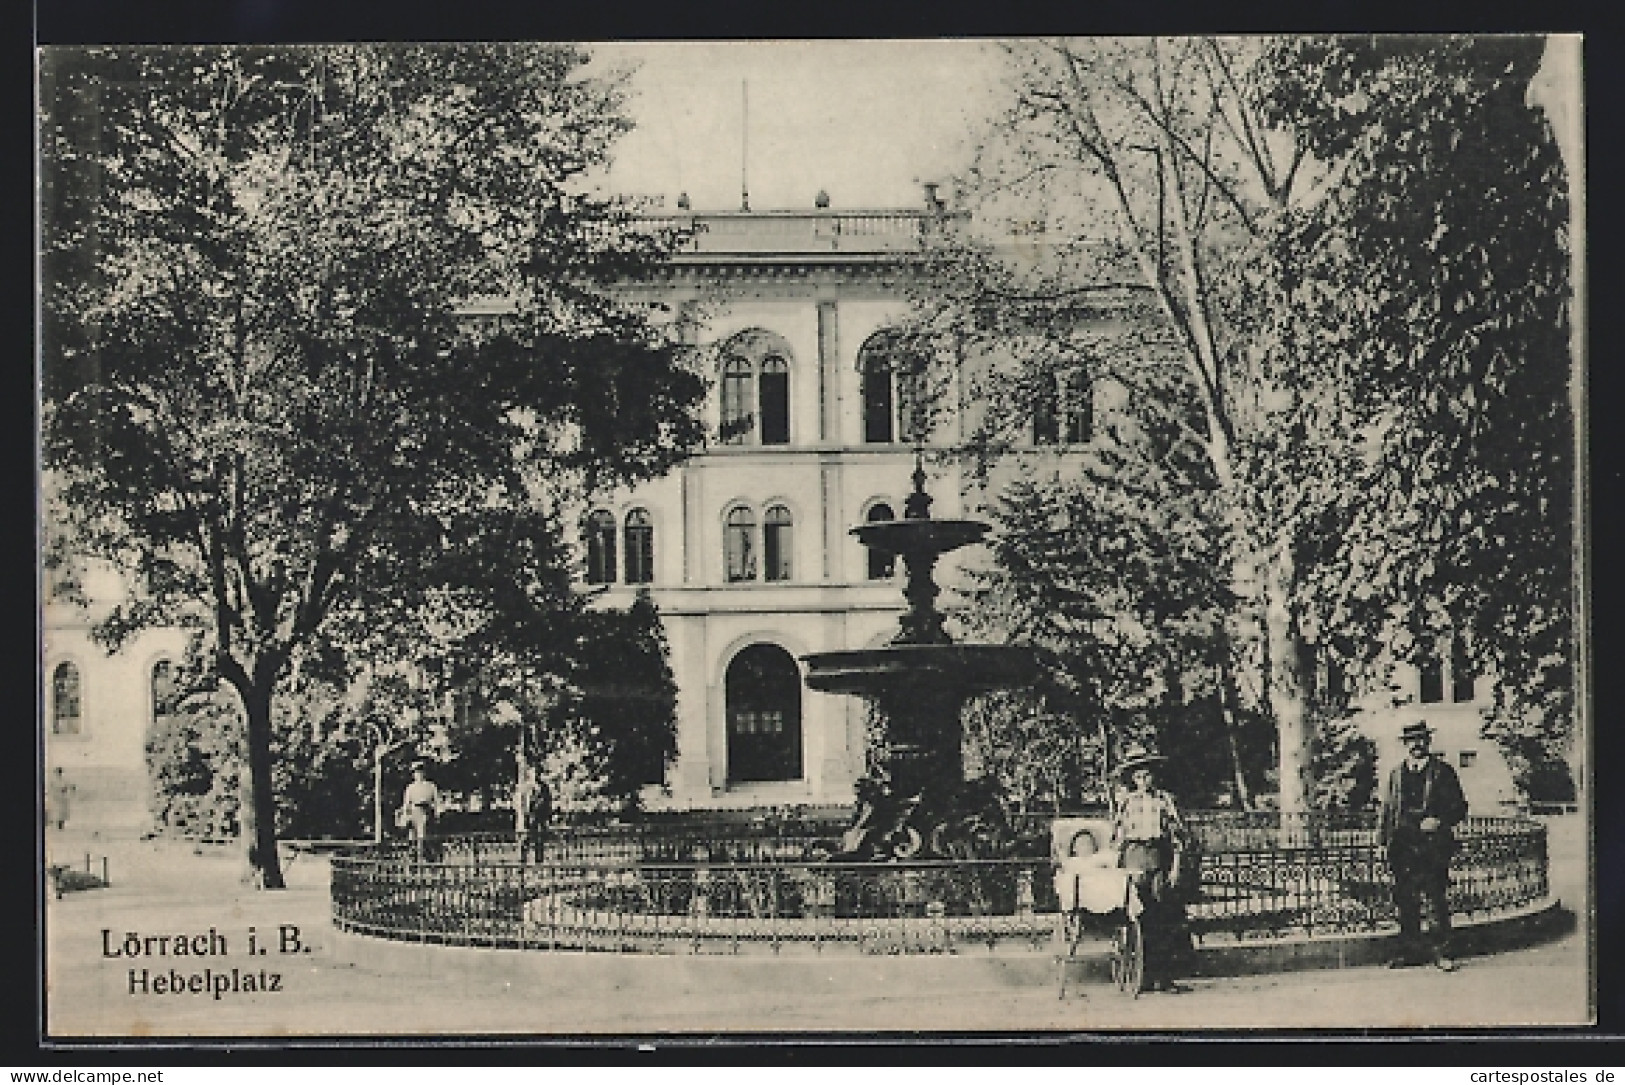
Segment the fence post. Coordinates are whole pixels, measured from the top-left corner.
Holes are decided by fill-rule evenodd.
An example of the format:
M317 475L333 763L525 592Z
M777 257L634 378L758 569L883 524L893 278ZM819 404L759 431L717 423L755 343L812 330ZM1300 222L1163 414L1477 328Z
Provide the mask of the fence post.
M1017 874L1015 910L1017 916L1023 918L1029 918L1033 915L1035 906L1033 872L1030 867L1023 867Z

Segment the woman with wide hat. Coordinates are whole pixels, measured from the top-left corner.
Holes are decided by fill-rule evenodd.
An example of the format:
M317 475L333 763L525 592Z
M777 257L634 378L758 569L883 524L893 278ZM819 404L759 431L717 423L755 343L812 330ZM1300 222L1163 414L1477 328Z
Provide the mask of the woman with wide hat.
M1145 983L1148 990L1178 991L1173 976L1179 962L1190 954L1190 941L1185 918L1184 889L1178 876L1182 863L1191 853L1191 838L1172 795L1156 786L1156 774L1167 759L1138 744L1127 748L1117 770L1124 788L1115 811L1112 842L1118 853L1120 866L1133 872L1143 908L1140 918L1145 950Z

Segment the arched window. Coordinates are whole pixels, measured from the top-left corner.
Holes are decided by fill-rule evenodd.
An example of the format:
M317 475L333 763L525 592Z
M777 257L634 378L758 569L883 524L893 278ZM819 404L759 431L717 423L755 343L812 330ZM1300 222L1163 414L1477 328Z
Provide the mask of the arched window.
M927 431L927 413L929 406L926 394L925 361L917 357L893 354L893 369L898 411L898 429L900 440L910 443L923 442Z
M766 569L766 579L770 581L788 581L792 578L793 524L790 510L782 505L773 505L767 509L764 518L764 562Z
M1060 375L1060 382L1062 416L1061 423L1061 439L1068 444L1085 444L1093 441L1094 405L1094 383L1089 373L1080 366Z
M724 530L726 577L729 582L756 580L756 563L754 546L755 524L754 514L750 508L741 506L730 511L726 518Z
M654 578L653 527L652 520L647 510L639 508L629 511L625 521L625 579L627 584L638 584L651 583Z
M154 664L151 677L151 709L154 722L174 714L178 710L179 694L173 664L167 660L161 660Z
M882 331L871 337L860 351L861 390L865 443L915 442L925 437L927 402L924 360L902 349L903 338L896 331Z
M738 445L747 443L754 431L751 389L753 378L753 367L750 359L737 355L730 355L724 363L722 374L722 403L721 436L723 443Z
M727 775L729 783L799 779L802 773L801 707L802 683L799 667L791 656L779 646L756 643L740 651L729 664L724 682L727 726Z
M613 514L601 509L593 511L588 518L586 535L587 551L587 582L595 584L613 583L616 575L616 526Z
M890 443L895 439L893 390L890 358L881 346L873 348L866 347L862 361L862 405L864 424L864 439L866 443Z
M780 336L757 327L738 333L724 344L721 372L721 440L727 444L785 445L790 442L790 389L791 355L789 344Z
M1420 647L1417 662L1419 674L1419 687L1418 700L1422 703L1436 703L1444 701L1444 684L1443 663L1437 642L1431 638L1424 641Z
M1475 698L1476 688L1476 673L1469 656L1464 638L1459 635L1452 636L1451 679L1452 701L1456 703L1472 702Z
M890 579L895 573L895 555L870 547L867 551L867 578L873 580ZM888 503L880 502L871 507L866 516L866 522L888 521L896 518L892 508Z
M57 666L52 676L52 733L63 735L78 735L82 730L81 682L79 671L75 664L64 661Z
M1057 386L1053 374L1040 374L1031 405L1032 437L1034 445L1051 445L1059 443L1060 436L1059 419L1059 398Z
M1032 405L1032 437L1034 445L1081 444L1092 440L1093 420L1093 384L1087 372L1079 366L1051 374L1041 374Z
M789 365L782 356L774 354L764 357L761 363L759 382L759 402L761 425L761 444L768 445L789 443Z

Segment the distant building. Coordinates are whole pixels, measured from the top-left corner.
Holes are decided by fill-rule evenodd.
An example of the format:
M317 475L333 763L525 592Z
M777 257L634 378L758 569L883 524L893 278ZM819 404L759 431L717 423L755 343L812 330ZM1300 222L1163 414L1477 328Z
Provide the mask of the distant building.
M152 629L112 654L92 639L91 627L127 589L124 578L111 569L98 568L84 578L83 591L94 603L85 611L63 599L47 576L42 617L42 694L45 772L48 778L57 767L74 790L66 830L77 835L136 836L152 828L150 802L153 791L146 760L146 743L160 715L174 709L173 676L185 653L188 637L181 629Z

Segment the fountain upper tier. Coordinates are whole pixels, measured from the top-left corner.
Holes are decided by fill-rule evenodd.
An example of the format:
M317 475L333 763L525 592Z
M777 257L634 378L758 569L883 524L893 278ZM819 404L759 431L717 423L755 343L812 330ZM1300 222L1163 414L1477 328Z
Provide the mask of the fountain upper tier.
M924 490L925 472L917 452L913 491L905 501L905 518L865 523L850 530L865 547L901 557L906 575L905 597L909 605L899 622L899 631L887 647L818 653L807 656L807 686L819 691L871 696L902 692L904 699L915 699L918 693L955 691L960 695L1027 684L1037 671L1030 649L1003 645L954 644L945 631L941 612L934 606L939 590L932 575L936 560L943 554L983 540L990 529L986 522L966 519L931 519L929 511L932 500Z

